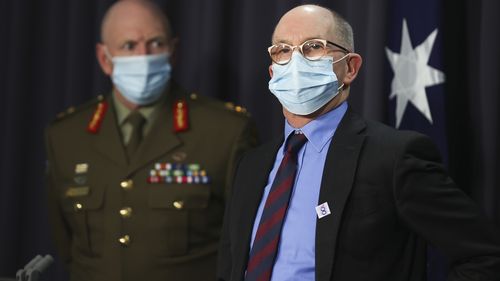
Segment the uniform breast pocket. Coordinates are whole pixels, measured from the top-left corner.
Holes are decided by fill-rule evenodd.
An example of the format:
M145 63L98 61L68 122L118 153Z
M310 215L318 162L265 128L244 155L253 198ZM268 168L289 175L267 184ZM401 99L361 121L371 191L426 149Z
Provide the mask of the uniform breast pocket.
M61 207L64 213L66 219L71 229L73 246L84 252L92 256L99 255L100 244L102 240L103 226L103 217L102 213L104 192L103 189L92 189L88 187L68 187L61 199Z
M189 240L191 227L189 221L190 215L197 212L202 212L208 208L210 197L210 185L205 185L191 184L187 185L177 184L155 184L149 186L148 202L150 209L148 221L149 232L152 238L147 242L151 243L151 248L159 257L173 257L185 255L189 252Z

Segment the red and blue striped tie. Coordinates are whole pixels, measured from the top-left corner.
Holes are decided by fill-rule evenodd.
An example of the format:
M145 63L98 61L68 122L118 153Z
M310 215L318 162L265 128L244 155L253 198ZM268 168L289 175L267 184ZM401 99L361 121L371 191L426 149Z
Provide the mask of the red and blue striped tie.
M245 281L266 281L270 280L276 256L282 229L284 219L288 208L289 202L294 184L297 170L297 153L306 142L307 138L302 134L290 134L286 146L286 151L278 170L267 198L250 254L249 259Z

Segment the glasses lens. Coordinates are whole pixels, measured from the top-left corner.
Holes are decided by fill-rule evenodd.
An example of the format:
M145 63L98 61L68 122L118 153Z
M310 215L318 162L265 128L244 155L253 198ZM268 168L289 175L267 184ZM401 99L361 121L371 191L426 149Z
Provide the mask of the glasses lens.
M311 41L306 41L303 45L302 50L304 57L308 59L309 60L317 60L324 56L326 49L324 42L316 40L309 40Z
M286 64L291 58L293 52L291 47L287 45L283 44L279 44L272 47L270 51L271 58L275 63L282 64Z

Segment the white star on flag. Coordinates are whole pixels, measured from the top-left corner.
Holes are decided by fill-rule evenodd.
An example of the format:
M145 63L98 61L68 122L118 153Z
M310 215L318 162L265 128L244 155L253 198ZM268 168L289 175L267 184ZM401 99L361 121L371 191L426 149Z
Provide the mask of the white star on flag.
M412 103L426 118L432 124L433 120L431 114L426 94L425 87L433 86L445 82L445 76L443 72L432 67L427 64L438 32L437 28L418 46L414 50L412 47L408 30L406 19L403 20L400 54L395 53L386 47L386 53L394 73L394 77L392 81L390 99L397 97L396 110L396 129L400 126L408 101Z

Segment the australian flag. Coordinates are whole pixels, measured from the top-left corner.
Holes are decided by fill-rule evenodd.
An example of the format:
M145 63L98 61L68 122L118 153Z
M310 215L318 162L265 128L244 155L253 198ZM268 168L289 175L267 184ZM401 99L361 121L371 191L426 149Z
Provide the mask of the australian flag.
M442 2L438 0L390 0L388 20L388 34L385 51L387 59L387 73L389 122L399 129L406 129L418 131L431 137L438 147L445 163L447 162L447 153L445 101L444 85L446 78L443 68L442 39ZM446 263L444 257L436 250L429 246L428 253L428 281L441 281L446 279Z

